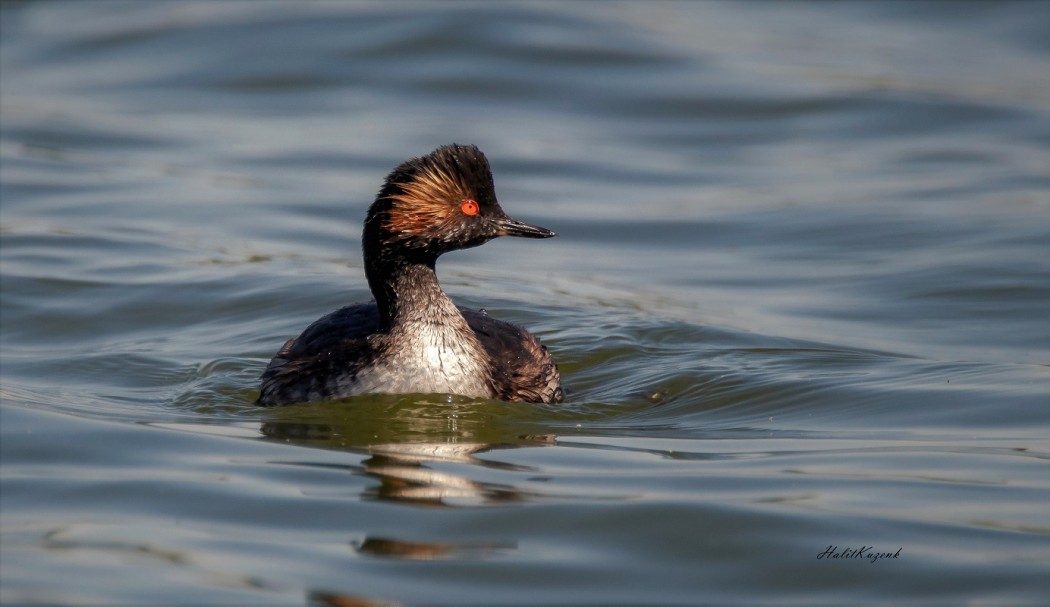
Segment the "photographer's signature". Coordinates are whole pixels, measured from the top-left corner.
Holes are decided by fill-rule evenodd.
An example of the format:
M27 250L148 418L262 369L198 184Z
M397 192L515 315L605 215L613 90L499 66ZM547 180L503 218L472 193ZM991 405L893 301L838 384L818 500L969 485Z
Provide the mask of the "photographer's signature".
M828 559L841 559L845 560L860 559L866 559L873 563L882 560L894 560L899 558L902 551L902 547L898 548L895 552L881 552L870 546L863 546L856 548L847 547L839 551L838 545L829 545L827 549L817 555L817 560Z

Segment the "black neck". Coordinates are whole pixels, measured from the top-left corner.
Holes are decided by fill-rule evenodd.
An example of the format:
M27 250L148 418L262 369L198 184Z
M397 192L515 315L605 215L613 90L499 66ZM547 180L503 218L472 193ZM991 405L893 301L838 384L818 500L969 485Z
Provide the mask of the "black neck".
M445 316L454 317L462 322L462 318L452 302L440 287L434 270L438 254L418 243L399 241L384 229L383 221L389 210L390 199L382 193L370 209L364 227L362 244L367 282L378 306L381 330L388 331L399 324L416 321L434 322ZM393 187L389 182L383 192Z
M368 259L366 263L366 276L380 313L380 328L386 331L399 324L421 321L433 322L455 310L455 306L441 288L436 276L433 258L424 262L401 259L394 260Z

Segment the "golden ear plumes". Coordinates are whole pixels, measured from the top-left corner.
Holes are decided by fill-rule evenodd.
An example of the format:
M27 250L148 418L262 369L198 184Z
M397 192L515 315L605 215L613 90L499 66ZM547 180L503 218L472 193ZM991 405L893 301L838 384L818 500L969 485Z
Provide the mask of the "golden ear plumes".
M401 192L391 195L392 206L383 227L391 233L418 236L436 229L440 230L445 224L451 222L458 212L460 201L473 196L469 189L455 176L438 166L430 165L417 172L413 180L400 185Z

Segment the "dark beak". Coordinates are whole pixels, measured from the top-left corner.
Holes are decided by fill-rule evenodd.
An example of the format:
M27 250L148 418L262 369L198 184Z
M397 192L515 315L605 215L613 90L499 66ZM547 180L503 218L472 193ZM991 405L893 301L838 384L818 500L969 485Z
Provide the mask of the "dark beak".
M505 216L494 221L496 231L498 236L512 236L530 238L548 238L556 236L555 232L541 227L524 223Z

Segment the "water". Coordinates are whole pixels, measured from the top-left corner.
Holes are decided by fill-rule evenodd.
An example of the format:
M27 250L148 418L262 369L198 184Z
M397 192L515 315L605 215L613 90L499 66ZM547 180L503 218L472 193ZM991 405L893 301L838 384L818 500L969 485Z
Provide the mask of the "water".
M665 605L845 602L1035 604L1050 591L1050 321L1050 10L1043 3L505 3L483 4L103 2L4 2L0 51L2 226L2 602L80 604ZM363 214L385 174L400 161L453 141L478 144L493 163L498 195L509 214L560 232L550 241L505 240L442 257L438 275L456 300L529 327L550 346L570 394L562 406L528 406L427 395L361 397L344 403L254 408L258 374L281 343L328 310L368 297L358 251Z

